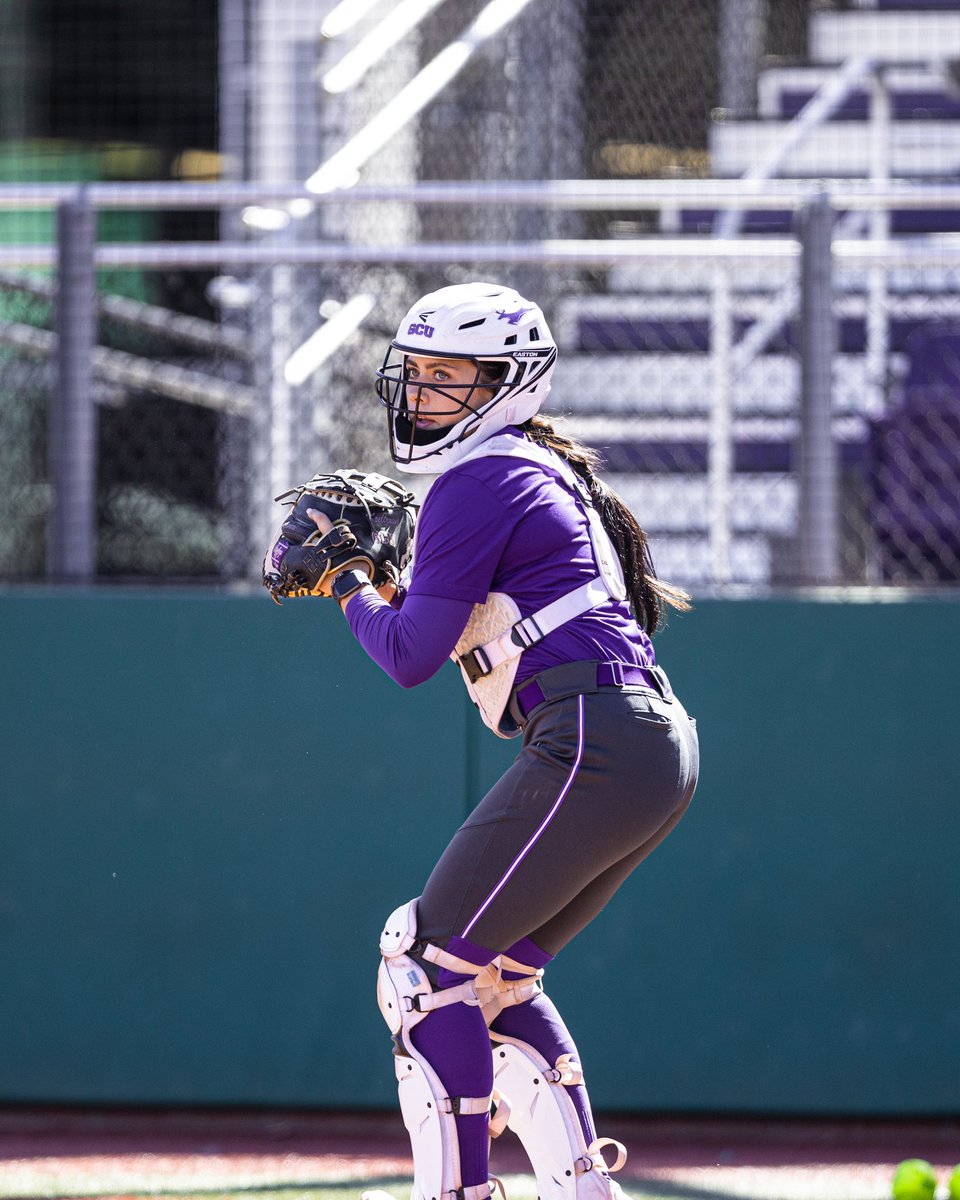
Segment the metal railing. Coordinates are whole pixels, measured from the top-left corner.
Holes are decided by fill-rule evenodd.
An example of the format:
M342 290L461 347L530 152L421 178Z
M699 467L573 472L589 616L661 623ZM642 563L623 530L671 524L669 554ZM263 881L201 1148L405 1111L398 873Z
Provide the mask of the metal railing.
M316 196L297 184L117 184L0 186L0 208L54 207L59 213L57 244L0 246L0 288L42 287L19 272L38 267L56 269L56 331L52 334L13 320L0 322L0 342L26 356L57 358L59 380L49 413L51 506L47 569L52 579L91 579L96 571L95 456L92 441L95 378L106 379L246 417L260 413L258 429L272 448L264 475L250 490L251 567L274 519L270 498L291 479L291 410L247 385L97 347L94 320L95 271L102 268L277 269L292 265L447 268L453 264L621 269L642 265L707 270L715 283L710 350L714 383L707 434L712 582L734 582L730 553L734 532L730 508L734 463L731 383L760 344L735 343L733 297L742 271L760 272L768 282L797 282L801 316L802 409L799 422L801 582L825 583L839 580L837 541L838 463L832 429L831 362L837 275L885 284L891 272L960 269L960 236L948 234L897 238L834 238L836 213L960 209L960 184L881 181L582 181L413 184L393 187L361 187ZM254 232L244 241L181 243L95 243L93 218L98 209L287 207L309 204L510 205L597 211L684 207L739 212L752 205L798 212L798 237L669 237L566 239L503 243L352 244L338 241L284 240ZM210 339L240 357L251 354L235 328L167 313L167 333ZM164 322L156 307L102 297L105 312L136 322Z

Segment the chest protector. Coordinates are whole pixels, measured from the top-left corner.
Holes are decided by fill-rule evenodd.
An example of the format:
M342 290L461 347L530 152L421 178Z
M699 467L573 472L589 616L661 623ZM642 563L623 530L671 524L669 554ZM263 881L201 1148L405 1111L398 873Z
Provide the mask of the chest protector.
M597 576L558 598L524 619L515 601L503 592L491 592L484 603L475 605L465 629L451 656L459 666L467 689L485 723L496 735L505 738L517 737L521 731L507 710L521 654L560 626L611 599L619 601L627 597L624 576L616 550L595 508L587 485L560 456L545 447L505 434L490 438L459 461L463 462L487 456L521 458L553 469L577 499L589 522L589 534Z

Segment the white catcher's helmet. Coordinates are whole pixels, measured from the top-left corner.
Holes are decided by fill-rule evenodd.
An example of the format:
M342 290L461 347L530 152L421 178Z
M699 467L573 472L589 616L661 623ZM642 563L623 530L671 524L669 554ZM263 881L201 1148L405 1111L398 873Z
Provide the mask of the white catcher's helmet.
M445 287L423 297L405 314L377 376L378 397L387 409L391 456L401 471L440 474L478 444L509 425L520 424L535 414L546 400L558 351L540 307L501 285L479 282ZM431 392L450 397L452 411L463 412L463 419L449 427L427 430L416 428L421 389L406 381L406 354L468 360L477 364L473 381L463 384L428 385ZM479 389L492 389L493 398L474 397Z

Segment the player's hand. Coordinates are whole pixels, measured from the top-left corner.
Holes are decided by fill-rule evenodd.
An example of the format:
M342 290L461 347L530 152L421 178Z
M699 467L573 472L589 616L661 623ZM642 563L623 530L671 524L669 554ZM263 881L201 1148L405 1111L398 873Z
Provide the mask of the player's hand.
M325 514L313 509L308 509L307 514L315 523L322 537L333 528L333 523ZM388 581L376 589L381 598L388 602L393 598L397 591L397 585L392 581ZM358 559L356 563L345 563L342 569L346 570L355 565L366 568L366 563ZM322 594L331 595L325 582L322 589Z
M329 517L315 509L308 509L307 514L313 521L322 535L328 533L333 527L333 523Z

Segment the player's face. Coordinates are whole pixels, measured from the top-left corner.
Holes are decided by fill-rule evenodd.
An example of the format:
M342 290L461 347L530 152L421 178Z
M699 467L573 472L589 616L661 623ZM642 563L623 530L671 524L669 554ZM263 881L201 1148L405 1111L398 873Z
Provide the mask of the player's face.
M409 411L418 429L431 430L449 427L459 422L471 411L486 403L493 396L493 389L487 388L470 389L477 379L477 364L470 360L435 358L424 356L407 355L405 359L406 399Z

